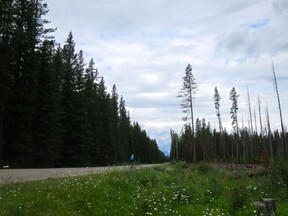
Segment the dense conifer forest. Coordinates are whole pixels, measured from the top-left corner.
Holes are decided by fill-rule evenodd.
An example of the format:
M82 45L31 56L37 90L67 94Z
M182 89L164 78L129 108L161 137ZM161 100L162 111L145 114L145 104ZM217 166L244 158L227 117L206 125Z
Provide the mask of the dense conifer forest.
M57 43L53 36L55 29L45 28L49 21L44 19L44 15L48 13L48 5L42 0L1 0L0 15L0 166L7 165L11 167L68 167L93 166L117 164L129 161L129 155L134 153L137 161L144 163L153 163L165 161L165 156L158 148L156 140L150 139L146 133L137 122L131 122L123 97L119 96L115 84L109 93L103 76L100 76L93 59L86 65L82 51L77 52L72 32L68 34L66 43L62 46Z

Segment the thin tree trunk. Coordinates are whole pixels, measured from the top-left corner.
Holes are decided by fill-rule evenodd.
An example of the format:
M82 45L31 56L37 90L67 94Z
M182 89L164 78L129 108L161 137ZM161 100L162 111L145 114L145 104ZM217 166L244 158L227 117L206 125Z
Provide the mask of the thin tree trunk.
M252 141L251 139L252 151L253 162L255 163L255 151L254 140L254 136L253 123L252 116L251 107L250 98L248 86L247 87L247 91L248 99L249 109L250 119L251 133Z
M255 107L254 105L254 122L255 128L255 132L258 133L257 120L256 112Z
M285 159L287 158L286 151L286 141L284 128L283 123L282 113L281 108L280 99L279 95L277 82L274 66L273 62L272 61L272 66L274 81L276 91L278 102L279 111L280 115L281 124L282 134L282 145L284 153L284 157Z
M192 88L190 83L190 90L189 92L190 96L189 94L190 98L190 104L191 118L191 122L192 126L191 124L192 134L192 139L193 153L193 157L194 163L195 165L197 161L196 156L196 144L194 136L194 125L193 110L193 103Z
M240 163L240 159L239 148L239 133L238 118L236 113L236 143L237 141L236 145L236 149L237 153L236 151L237 158L237 162Z
M242 118L242 133L241 137L242 143L242 148L243 160L246 161L246 145L245 141L244 132L245 130L243 116Z
M271 131L270 124L269 116L268 107L266 109L266 118L267 122L268 136L269 140L270 154L270 159L272 163L274 159L274 155L272 143Z
M261 104L259 94L258 95L258 105L259 113L260 127L260 134L264 135L263 134L263 127L262 123L261 108Z
M254 134L253 126L252 117L251 107L250 98L248 86L247 85L247 89L248 101L249 109L250 119L251 133Z

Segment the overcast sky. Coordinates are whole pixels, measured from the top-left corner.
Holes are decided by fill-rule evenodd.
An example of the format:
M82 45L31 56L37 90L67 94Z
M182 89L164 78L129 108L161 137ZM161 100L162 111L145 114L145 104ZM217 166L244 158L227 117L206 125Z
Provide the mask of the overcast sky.
M228 132L231 132L231 126L229 93L233 86L239 94L239 112L238 116L241 127L243 118L244 125L248 125L249 109L248 111L247 87L249 87L252 110L256 108L256 118L259 123L257 97L259 93L262 107L262 121L265 122L265 107L269 107L271 125L273 129L280 129L279 113L277 109L277 99L271 79L272 75L271 61L273 60L278 80L284 125L288 125L288 27L288 0L239 0L235 1L223 0L144 0L46 0L50 11L46 17L57 30L54 34L56 41L63 45L69 32L72 31L76 45L76 50L83 50L86 63L93 57L100 74L104 78L109 89L115 83L119 94L124 96L132 121L138 121L142 128L146 130L149 136L156 139L161 150L167 153L170 148L170 129L180 132L183 125L180 104L182 100L176 97L181 87L186 65L190 62L199 89L195 96L194 109L194 117L204 118L211 123L212 128L218 129L217 120L214 104L214 87L217 86L221 97L220 110L223 122ZM258 131L260 127L258 122Z

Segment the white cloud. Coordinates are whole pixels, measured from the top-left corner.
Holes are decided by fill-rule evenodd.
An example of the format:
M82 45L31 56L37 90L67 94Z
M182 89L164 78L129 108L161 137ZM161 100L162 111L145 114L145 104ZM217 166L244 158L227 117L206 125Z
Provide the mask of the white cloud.
M229 92L233 86L240 95L239 102L239 115L246 126L248 121L247 84L250 91L251 105L257 107L257 96L260 95L262 103L262 118L264 123L264 107L268 104L273 128L279 128L279 115L277 109L277 102L272 83L270 79L272 75L271 58L273 58L282 102L282 110L285 124L287 125L288 97L287 75L288 61L288 30L287 26L288 10L287 0L264 0L218 1L210 0L206 1L182 0L177 1L161 0L149 0L145 1L129 0L84 0L80 2L75 0L46 0L50 11L47 18L52 21L51 25L58 28L55 34L57 40L63 44L69 31L72 30L77 48L83 50L87 61L93 57L101 75L103 75L108 86L116 84L119 94L123 95L127 106L130 111L132 120L138 121L143 128L147 130L149 137L157 139L160 149L167 152L170 148L170 128L180 132L182 123L181 118L180 99L175 98L181 86L185 68L188 63L192 64L194 74L199 86L199 90L195 96L195 118L204 118L218 129L213 97L216 85L222 98L220 107L224 125L229 131L231 127Z

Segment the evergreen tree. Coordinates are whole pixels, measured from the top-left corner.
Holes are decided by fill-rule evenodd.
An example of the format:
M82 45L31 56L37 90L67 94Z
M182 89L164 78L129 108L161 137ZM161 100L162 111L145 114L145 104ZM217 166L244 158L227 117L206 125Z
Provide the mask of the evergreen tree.
M185 75L183 78L183 83L182 87L179 92L179 94L177 97L183 98L182 101L181 106L182 110L185 115L182 119L185 122L191 119L191 122L188 124L190 128L191 126L192 132L192 140L191 145L193 145L193 155L194 163L196 163L196 153L197 149L196 146L196 142L193 142L194 138L194 126L193 107L193 95L196 94L197 89L197 85L196 80L192 72L192 68L190 64L188 64L185 70Z
M233 87L230 92L230 100L232 101L232 105L230 111L231 116L232 120L232 125L236 133L236 149L237 159L239 162L239 134L238 121L237 117L238 107L238 101L239 95L236 91L234 87Z
M11 41L13 29L13 9L12 5L13 1L11 0L2 0L0 10L0 167L2 167L3 161L3 157L2 150L4 146L3 129L4 114L7 110L7 100L11 89L10 88L12 78L11 69L12 56Z
M55 31L44 26L49 22L42 18L48 11L47 4L40 0L2 0L0 10L0 165L2 166L4 159L10 166L19 167L45 167L103 165L126 161L129 155L137 150L138 157L144 162L154 162L162 160L165 156L159 151L156 141L149 138L144 130L138 125L139 130L131 124L129 114L126 110L124 98L122 96L118 105L118 96L115 84L111 94L107 93L104 78L97 83L98 73L92 58L86 70L82 50L76 55L74 38L70 31L63 48L59 46L55 49L55 42L49 33ZM135 144L131 141L134 132Z
M172 130L170 130L171 143L170 154L170 160L174 160L178 161L179 159L179 138L177 134L178 133L176 133Z
M36 109L34 127L34 135L35 149L33 150L34 158L33 156L34 161L33 162L34 166L41 167L55 167L60 158L61 134L61 112L59 104L60 100L58 87L59 85L57 77L53 68L53 57L54 41L44 41L43 45L40 47L38 63L38 76L36 102Z
M125 160L125 153L124 153L119 140L119 109L118 102L119 98L116 87L114 84L112 88L111 105L111 112L112 130L112 135L113 141L112 141L115 147L115 159L119 162L123 160Z
M214 89L214 101L216 112L217 117L218 119L220 135L220 148L222 148L223 154L222 154L227 160L228 162L228 157L226 151L226 143L223 134L223 130L221 118L220 109L220 102L221 98L217 88L216 86ZM222 153L221 151L220 154Z
M125 157L128 162L128 160L130 155L133 153L137 159L138 155L137 157L134 146L137 144L131 142L132 137L131 139L130 127L131 123L130 122L130 118L126 109L125 102L125 101L122 95L120 98L119 109L119 140L121 144L121 146L123 150L121 151L125 152Z
M86 158L89 165L92 166L97 165L97 158L101 154L98 146L97 129L97 114L98 110L97 91L96 79L98 78L98 71L95 67L95 63L93 59L91 59L85 71L84 86L83 98L84 112L84 117L85 121L84 125L85 133L84 131L85 142L88 147L88 154Z
M85 154L87 153L87 149L84 143L84 136L85 115L83 111L82 88L82 74L84 70L83 65L81 62L82 60L81 51L79 57L75 52L75 44L72 33L70 32L63 48L63 55L62 84L61 83L62 91L62 101L63 117L62 121L63 127L63 134L62 163L63 166L86 166L86 161Z
M190 119L192 121L188 124L190 125L192 129L192 133L194 134L194 127L193 108L193 95L196 94L197 88L197 84L194 76L192 72L192 68L190 64L188 64L185 70L185 75L183 78L183 85L180 91L179 90L179 95L176 97L183 98L181 105L182 110L185 115L182 119L185 122Z
M5 116L5 137L7 145L5 147L7 158L10 164L19 167L33 166L33 150L35 146L33 134L33 125L35 121L35 114L37 111L35 107L36 101L37 73L37 50L39 50L41 39L53 30L43 27L48 22L41 17L47 13L47 5L40 1L33 1L15 0L12 5L13 18L12 23L10 43L11 57L8 63L12 67L8 68L12 78L8 104L7 109L8 111Z
M106 93L106 88L103 76L98 86L98 101L100 105L99 119L98 124L99 122L99 130L101 139L100 145L100 149L101 155L100 160L102 165L114 164L116 159L116 154L112 136L113 136L112 131L112 116L111 99L110 94Z

